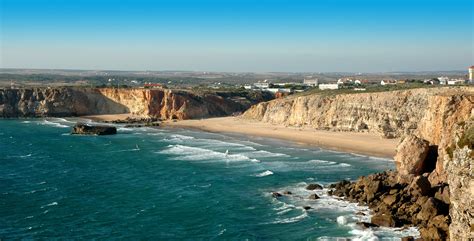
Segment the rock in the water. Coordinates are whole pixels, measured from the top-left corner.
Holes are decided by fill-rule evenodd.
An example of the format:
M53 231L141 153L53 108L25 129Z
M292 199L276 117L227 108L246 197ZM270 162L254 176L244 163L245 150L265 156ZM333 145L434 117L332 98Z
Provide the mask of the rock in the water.
M311 194L308 198L308 199L315 200L321 198L316 194Z
M403 140L397 148L397 153L394 159L397 167L398 172L402 175L413 174L420 175L424 172L427 165L425 161L429 151L429 145L428 141L424 140L413 135L410 135Z
M282 196L283 195L277 192L273 192L272 195L274 198L277 198Z
M380 227L377 225L372 223L366 222L357 222L356 225L360 227L365 229L367 228L376 227Z
M283 194L286 195L292 195L292 192L290 191L284 191Z
M403 237L402 236L401 241L414 241L415 240L413 236L408 236L407 237Z
M77 123L73 128L72 130L72 134L89 135L112 135L117 134L117 130L116 127L111 126L97 125L93 125L81 123Z
M371 223L379 226L392 227L396 227L396 223L392 215L385 213L376 213L371 219Z
M312 208L309 206L303 206L303 209L308 210Z
M318 184L316 184L312 183L314 184L310 184L305 188L308 190L320 190L324 188L320 185Z

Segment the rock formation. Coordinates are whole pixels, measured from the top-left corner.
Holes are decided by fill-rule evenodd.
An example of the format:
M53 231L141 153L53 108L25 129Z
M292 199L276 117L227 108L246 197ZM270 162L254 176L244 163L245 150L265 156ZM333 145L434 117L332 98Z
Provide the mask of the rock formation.
M188 119L230 115L236 112L242 112L253 104L271 99L271 95L260 92L208 92L186 91L163 89L127 89L105 88L81 88L59 87L54 88L8 89L0 89L0 117L9 118L14 117L80 116L87 115L131 113L138 116L166 119Z
M362 93L331 95L322 94L296 95L261 103L252 107L243 114L242 118L257 120L269 123L291 126L303 126L326 130L341 131L368 132L375 133L387 138L400 137L407 133L412 133L417 129L427 134L437 129L441 130L444 123L437 120L443 118L442 114L450 113L450 101L465 101L464 97L453 97L452 92L474 93L474 88L464 87L449 87L440 88L418 89L371 93ZM431 143L438 143L442 138L434 131L430 139L426 139ZM421 128L417 127L423 118L427 124ZM445 105L447 109L436 108L441 105ZM455 121L458 117L453 117L448 121ZM426 115L429 110L430 114Z
M346 198L350 201L368 205L374 212L371 224L360 224L364 226L418 226L422 237L426 240L465 240L474 239L474 103L474 87L445 87L441 88L418 89L388 92L329 95L320 94L292 96L261 103L250 108L241 117L271 123L292 126L303 126L336 131L372 132L386 138L401 137L395 158L397 171L375 174L360 178L354 182L343 181L333 185L328 193Z
M117 134L117 130L116 127L112 126L97 125L93 125L81 123L77 123L72 129L72 134L81 135L112 135Z

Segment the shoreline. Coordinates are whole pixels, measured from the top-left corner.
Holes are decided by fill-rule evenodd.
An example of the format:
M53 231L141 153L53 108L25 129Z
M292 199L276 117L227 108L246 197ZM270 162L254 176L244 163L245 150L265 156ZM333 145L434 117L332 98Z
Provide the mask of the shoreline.
M289 141L305 145L315 146L331 150L346 152L377 157L388 158L393 159L399 139L385 139L377 135L369 133L343 132L334 132L301 127L288 127L281 125L276 125L238 118L239 117L220 117L197 120L183 120L174 122L168 121L162 123L162 127L195 129L215 133L220 133L241 134L249 136L271 138Z
M160 126L167 128L181 128L194 129L212 133L237 134L253 137L261 137L270 138L288 141L303 145L315 146L331 150L371 156L385 158L393 159L399 139L385 139L375 134L359 132L338 132L312 129L308 127L290 127L281 125L277 125L251 120L243 119L239 117L219 117L212 118L193 120L163 121ZM80 117L97 121L104 121L123 120L129 117L138 117L131 114L109 114L107 115L89 115Z

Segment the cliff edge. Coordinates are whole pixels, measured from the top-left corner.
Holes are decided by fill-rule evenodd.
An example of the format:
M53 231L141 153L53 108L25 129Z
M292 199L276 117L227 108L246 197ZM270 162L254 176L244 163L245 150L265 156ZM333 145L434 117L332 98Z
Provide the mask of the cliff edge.
M0 117L6 118L29 117L59 117L108 114L116 114L129 113L143 117L152 117L164 119L189 119L232 115L236 112L241 112L247 109L253 104L271 99L272 96L259 92L245 92L241 91L229 92L203 92L184 90L156 89L78 88L64 87L56 88L1 89L0 90Z

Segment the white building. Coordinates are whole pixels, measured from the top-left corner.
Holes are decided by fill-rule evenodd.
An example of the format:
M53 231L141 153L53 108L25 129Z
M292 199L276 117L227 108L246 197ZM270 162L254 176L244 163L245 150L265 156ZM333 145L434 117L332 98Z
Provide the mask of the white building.
M468 72L469 70L469 81L472 85L474 82L474 66L470 66Z
M395 80L383 80L379 83L383 86L386 85L396 85L397 83L397 81Z
M339 84L335 83L333 84L319 84L319 89L324 90L334 90L339 89Z
M278 93L276 92L285 93L291 93L291 89L289 88L268 88L264 90L271 92L272 93Z
M314 87L318 85L319 80L317 78L307 79L305 78L303 81L303 83L304 85Z
M463 79L450 79L452 80L448 80L447 84L450 85L460 85L465 83L465 80Z
M270 83L266 82L256 82L258 83L254 83L254 86L257 88L262 89L266 89L270 87Z
M251 90L254 88L252 85L246 84L245 86L244 84L244 89Z
M447 77L442 77L444 76L436 78L440 81L440 84L445 85L447 85L449 80L449 78Z

